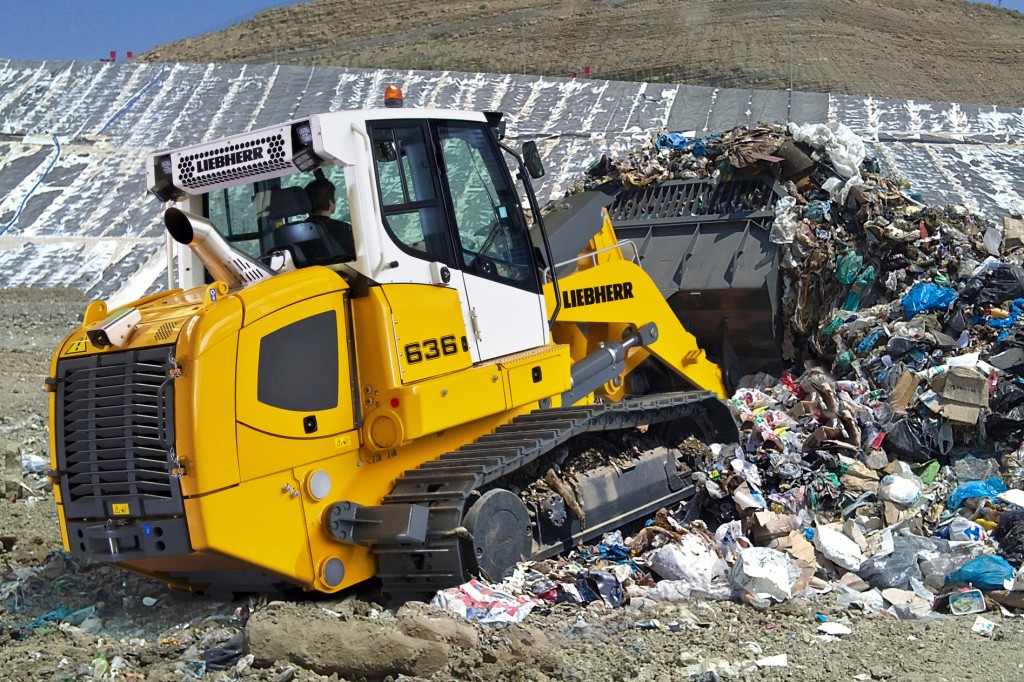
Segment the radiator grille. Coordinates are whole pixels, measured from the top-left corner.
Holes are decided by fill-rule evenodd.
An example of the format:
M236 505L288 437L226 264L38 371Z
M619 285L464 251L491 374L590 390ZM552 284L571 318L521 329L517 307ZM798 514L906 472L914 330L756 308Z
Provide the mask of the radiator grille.
M175 369L172 345L61 360L58 364L56 432L58 470L66 516L73 518L99 518L111 516L158 516L182 513L180 486L174 474L174 381L169 374Z

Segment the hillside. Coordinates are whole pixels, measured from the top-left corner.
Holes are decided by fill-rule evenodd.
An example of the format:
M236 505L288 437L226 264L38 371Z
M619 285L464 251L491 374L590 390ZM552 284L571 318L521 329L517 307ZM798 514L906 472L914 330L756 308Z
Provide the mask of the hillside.
M557 4L541 0L434 0L428 4L394 0L316 0L261 12L250 20L221 31L157 47L137 58L146 61L266 63L521 73L564 75L591 67L594 78L782 89L792 86L796 89L907 99L984 103L1019 106L1024 102L1024 14L961 0L776 0L568 0Z

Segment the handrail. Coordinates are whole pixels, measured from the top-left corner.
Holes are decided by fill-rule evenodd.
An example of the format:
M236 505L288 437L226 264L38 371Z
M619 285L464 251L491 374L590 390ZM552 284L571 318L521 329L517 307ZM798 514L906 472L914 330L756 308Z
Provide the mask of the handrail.
M622 250L628 247L632 252L632 258L627 259L635 264L640 265L640 260L638 250L636 244L630 240L620 240L615 244L589 253L583 254L572 259L559 263L555 264L554 269L556 270L570 264L582 262L589 259L595 267L597 264L597 256L608 251L616 249ZM553 281L550 277L552 268L544 268L543 272L545 285ZM624 252L622 257L627 258Z

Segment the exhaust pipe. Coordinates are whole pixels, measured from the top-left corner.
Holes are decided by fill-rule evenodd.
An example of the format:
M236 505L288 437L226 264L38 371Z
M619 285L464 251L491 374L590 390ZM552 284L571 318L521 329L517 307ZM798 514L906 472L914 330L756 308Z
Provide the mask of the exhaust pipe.
M172 207L167 209L164 214L165 226L174 240L191 248L215 280L224 281L229 287L246 286L271 277L273 273L269 269L233 247L221 236L210 222L203 218Z

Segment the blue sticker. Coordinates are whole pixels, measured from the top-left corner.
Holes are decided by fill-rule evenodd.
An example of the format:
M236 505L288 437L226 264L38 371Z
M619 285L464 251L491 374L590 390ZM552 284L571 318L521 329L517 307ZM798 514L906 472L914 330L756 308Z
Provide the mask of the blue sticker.
M213 287L209 291L210 295L210 299L211 301L215 301L217 300L217 296L216 291Z
M147 537L152 536L152 527L150 523L143 523L143 535Z

